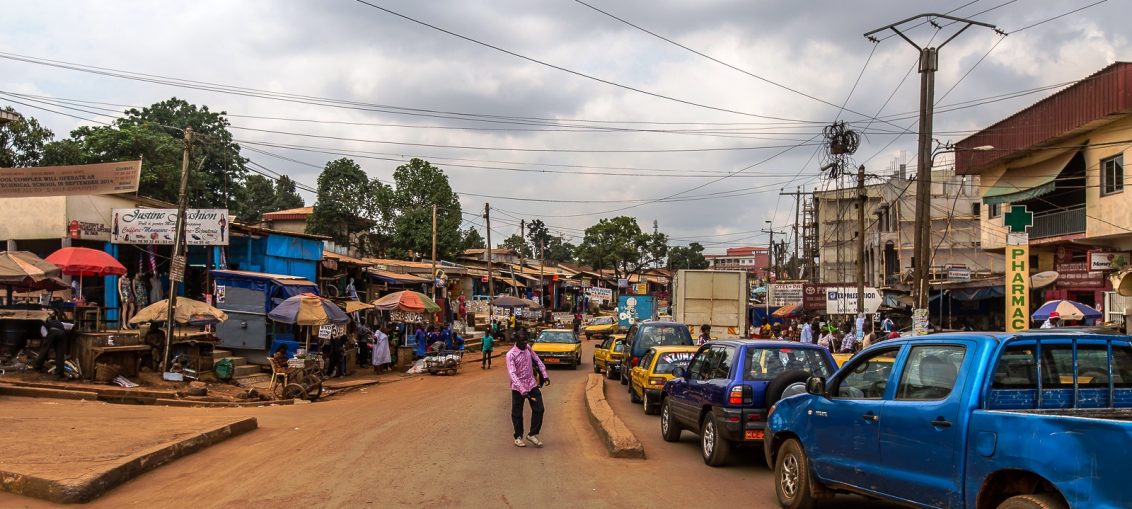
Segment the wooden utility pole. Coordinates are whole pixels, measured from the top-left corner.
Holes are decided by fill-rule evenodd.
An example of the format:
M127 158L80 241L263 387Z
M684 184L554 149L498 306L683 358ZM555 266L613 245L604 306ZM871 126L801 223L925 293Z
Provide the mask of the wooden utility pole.
M185 254L184 247L186 222L187 192L190 171L189 160L191 156L191 148L193 133L192 127L187 127L184 132L183 158L179 191L177 219L169 277L169 295L167 301L166 326L166 334L161 366L164 371L169 371L169 355L175 327L175 310L177 298L177 284L184 279L185 261Z
M864 313L865 261L865 208L867 197L865 187L865 180L864 165L860 165L857 174L858 209L857 211L858 233L857 245L858 249L857 278L857 312L859 316Z
M793 196L795 200L795 221L793 226L794 246L794 260L797 265L796 269L795 278L801 278L802 272L802 265L799 256L800 236L799 238L800 219L801 197L808 194L803 192L799 185L795 192L788 192L780 191L780 196Z
M539 304L545 308L546 305L544 296L546 288L546 284L544 278L545 254L544 249L544 239L540 238L539 243L540 269L540 273Z
M490 218L490 204L485 202L484 211L485 226L486 234L486 249L488 272L489 304L488 322L489 324L493 317L494 291L494 284L493 271L491 233Z
M432 204L432 246L431 255L432 265L431 269L432 277L432 299L435 301L437 294L437 210L437 204Z

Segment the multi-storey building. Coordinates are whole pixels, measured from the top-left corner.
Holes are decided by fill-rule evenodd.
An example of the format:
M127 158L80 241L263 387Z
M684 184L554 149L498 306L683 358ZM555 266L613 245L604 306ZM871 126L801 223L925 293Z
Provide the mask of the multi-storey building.
M724 255L704 255L711 264L710 268L718 270L741 270L746 271L756 278L763 279L768 273L771 264L768 247L740 247L736 248L728 248Z

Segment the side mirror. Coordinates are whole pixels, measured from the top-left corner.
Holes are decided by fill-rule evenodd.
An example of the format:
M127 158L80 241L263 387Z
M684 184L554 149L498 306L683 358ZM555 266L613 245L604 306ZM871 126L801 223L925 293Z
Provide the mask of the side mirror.
M682 367L675 367L672 373L675 378L683 378L686 374L686 369Z
M821 377L814 376L809 378L806 383L806 392L812 395L825 395L826 390L825 379Z

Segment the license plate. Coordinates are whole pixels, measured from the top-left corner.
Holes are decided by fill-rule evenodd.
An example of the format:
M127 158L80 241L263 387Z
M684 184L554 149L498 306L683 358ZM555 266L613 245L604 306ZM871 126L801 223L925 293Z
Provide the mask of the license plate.
M545 359L543 359L545 363L558 363L561 361L557 358L549 357Z
M745 430L745 434L744 439L747 440L764 440L764 430Z

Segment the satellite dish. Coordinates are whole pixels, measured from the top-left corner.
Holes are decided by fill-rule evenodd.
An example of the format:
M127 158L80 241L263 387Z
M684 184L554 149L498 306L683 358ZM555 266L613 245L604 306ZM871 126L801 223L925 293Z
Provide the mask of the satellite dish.
M1126 269L1109 277L1118 295L1125 296L1132 296L1132 273L1132 269Z
M1031 276L1031 287L1035 289L1044 287L1050 285L1058 279L1059 274L1055 271L1044 271Z

